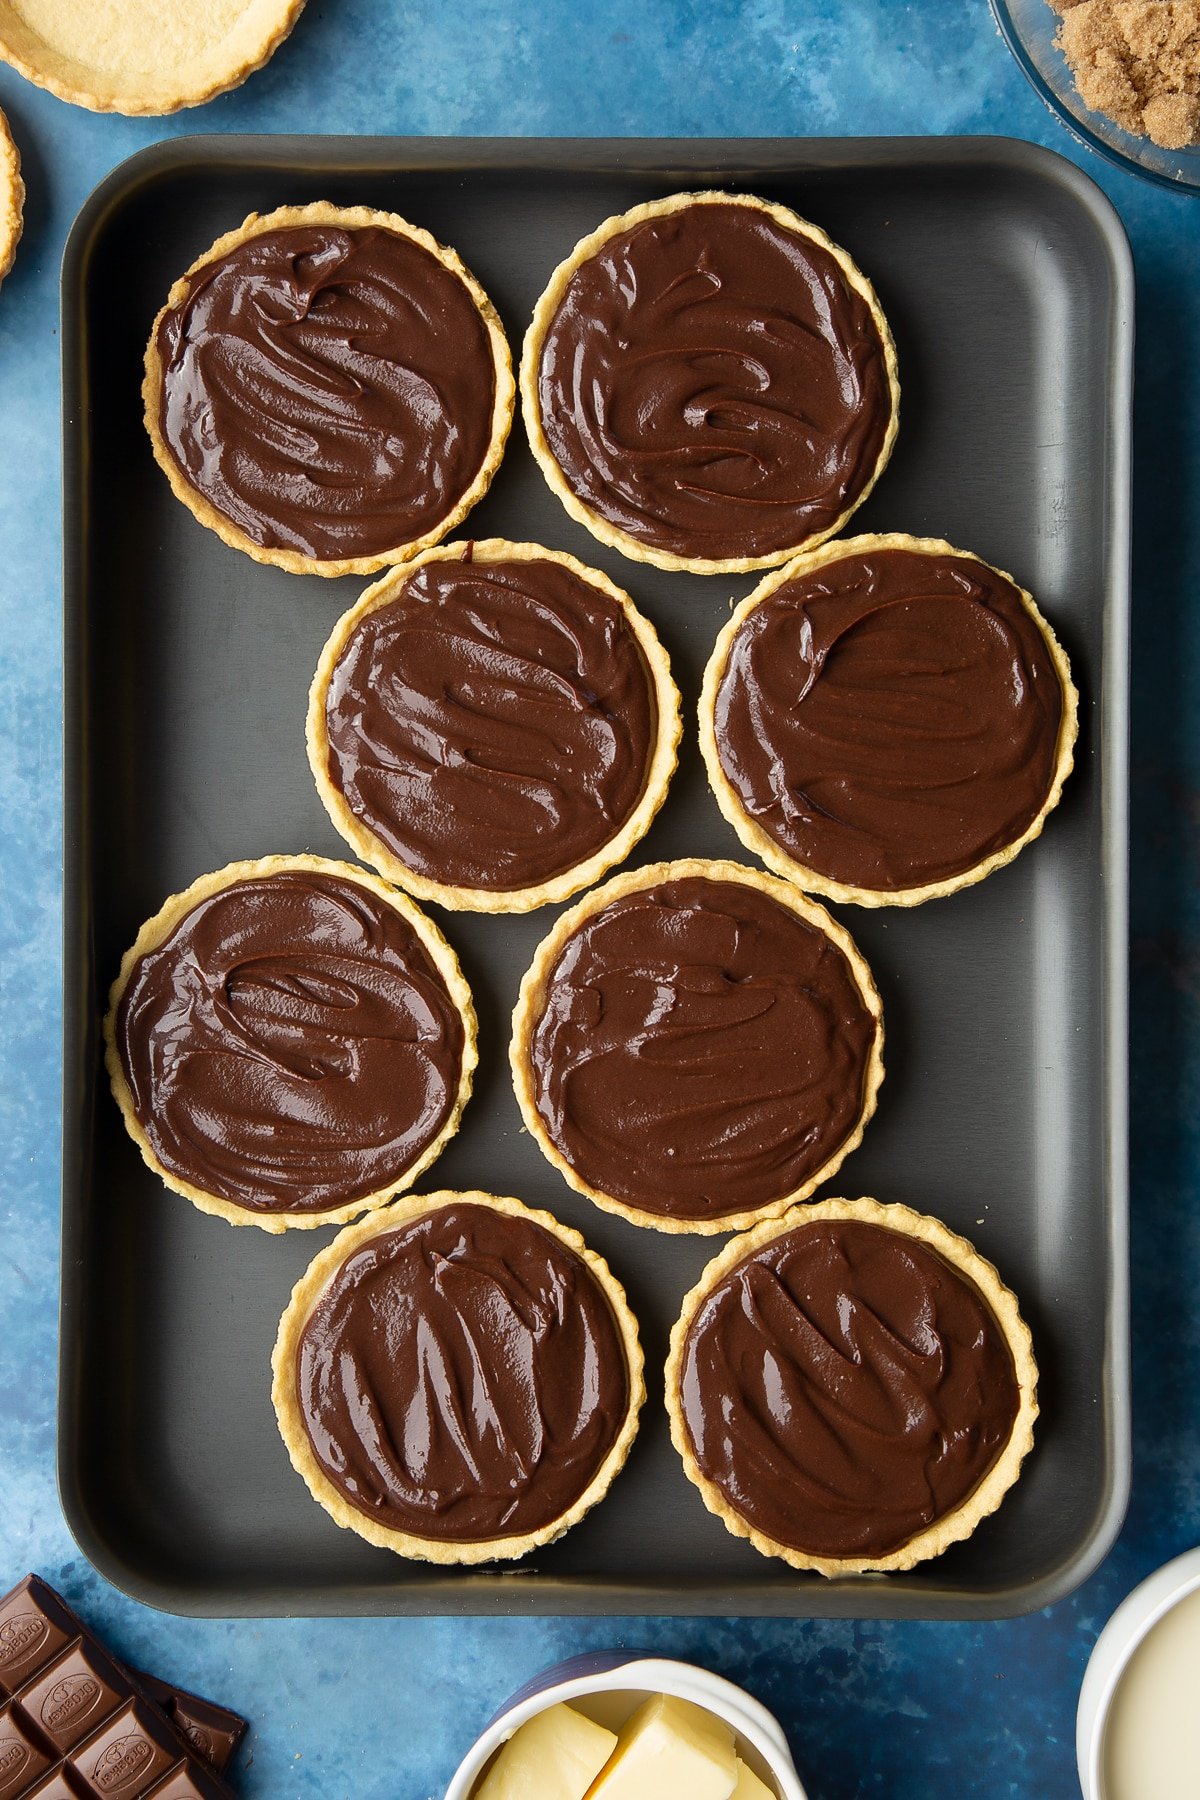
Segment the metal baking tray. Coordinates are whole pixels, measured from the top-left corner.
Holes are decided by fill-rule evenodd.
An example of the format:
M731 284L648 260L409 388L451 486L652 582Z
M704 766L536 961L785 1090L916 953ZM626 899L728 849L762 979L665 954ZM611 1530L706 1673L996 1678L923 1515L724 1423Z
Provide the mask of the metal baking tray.
M1014 1614L1054 1602L1090 1573L1117 1533L1130 1479L1126 1211L1126 929L1128 565L1132 278L1127 243L1108 201L1071 163L1008 140L528 141L194 137L156 145L124 164L88 199L69 240L64 267L66 610L65 1076L60 1488L67 1517L85 1553L112 1582L152 1605L192 1613L690 1613L978 1618ZM269 1404L269 1349L292 1284L327 1234L266 1235L203 1216L149 1176L124 1132L102 1071L98 1024L121 953L166 894L231 859L305 850L344 855L316 795L303 752L306 690L327 630L363 584L305 579L254 564L193 522L152 463L138 399L144 339L174 276L248 212L315 198L393 208L458 248L497 304L515 348L550 269L599 220L653 195L713 184L777 197L828 229L873 278L896 335L904 394L897 453L854 526L942 535L1011 571L1035 594L1068 648L1084 699L1079 765L1042 840L981 886L907 914L843 909L884 994L888 1069L878 1115L835 1186L932 1211L976 1241L1022 1298L1042 1366L1039 1441L1017 1487L969 1541L909 1574L828 1582L762 1558L706 1512L670 1448L657 1376L679 1300L717 1244L640 1232L573 1195L523 1133L504 1058L517 983L551 917L444 917L478 1000L483 1061L461 1132L423 1185L486 1186L552 1209L583 1230L624 1281L642 1325L652 1391L631 1461L602 1505L564 1539L517 1566L457 1573L404 1562L335 1527L291 1470ZM494 488L468 521L470 533L540 540L600 565L631 591L659 627L693 718L701 670L730 604L754 582L661 573L603 549L569 519L537 473L518 424ZM742 853L709 795L692 731L667 806L632 860Z

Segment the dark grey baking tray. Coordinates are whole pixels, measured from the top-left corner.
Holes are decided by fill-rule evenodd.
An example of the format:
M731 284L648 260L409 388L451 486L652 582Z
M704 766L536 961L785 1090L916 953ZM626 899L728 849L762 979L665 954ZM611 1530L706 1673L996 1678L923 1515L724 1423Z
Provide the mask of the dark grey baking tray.
M113 173L84 206L65 254L66 738L65 1108L60 1483L66 1514L83 1549L110 1579L150 1604L196 1613L693 1613L986 1617L1045 1606L1085 1577L1116 1535L1128 1488L1125 989L1127 578L1132 278L1125 236L1104 196L1067 161L1009 140L501 141L192 137L152 147ZM317 799L302 748L306 691L326 631L363 584L298 578L255 565L194 523L153 465L139 415L140 358L150 323L175 274L249 211L318 197L394 208L458 247L496 302L515 346L548 272L588 228L644 197L715 183L783 199L846 245L875 280L898 342L904 396L897 454L855 526L941 534L1012 571L1035 593L1069 649L1085 701L1078 769L1042 840L982 886L907 915L844 910L883 989L889 1045L880 1112L836 1186L937 1212L991 1255L1023 1301L1041 1359L1043 1413L1035 1452L1015 1491L969 1541L909 1575L824 1582L763 1559L706 1513L670 1449L657 1378L672 1316L715 1241L666 1240L603 1214L569 1191L522 1133L506 1070L507 1023L520 975L552 916L444 919L478 997L483 1062L463 1128L425 1185L485 1185L551 1208L582 1228L627 1284L647 1347L652 1397L629 1465L602 1506L558 1544L513 1569L459 1573L406 1564L334 1527L290 1469L268 1401L270 1345L291 1285L328 1233L268 1237L203 1216L149 1177L123 1131L102 1072L98 1023L122 951L165 895L227 860L278 851L344 852ZM471 533L543 540L603 566L651 613L668 647L689 709L728 602L753 584L658 573L605 551L569 520L537 474L518 426L494 488L468 522ZM634 859L741 852L711 801L691 736L668 804Z

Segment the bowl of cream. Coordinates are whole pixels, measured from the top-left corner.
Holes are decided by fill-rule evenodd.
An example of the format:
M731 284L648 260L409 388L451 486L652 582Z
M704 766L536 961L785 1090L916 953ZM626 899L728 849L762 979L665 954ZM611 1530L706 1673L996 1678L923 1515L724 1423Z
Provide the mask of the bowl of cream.
M1084 1800L1196 1800L1200 1793L1200 1551L1197 1547L1159 1568L1130 1594L1111 1617L1094 1647L1081 1689L1076 1736L1078 1770Z

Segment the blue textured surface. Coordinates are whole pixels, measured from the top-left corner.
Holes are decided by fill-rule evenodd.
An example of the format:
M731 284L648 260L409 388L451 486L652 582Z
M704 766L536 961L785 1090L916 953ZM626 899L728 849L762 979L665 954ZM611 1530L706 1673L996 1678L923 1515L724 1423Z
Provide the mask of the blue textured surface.
M254 1720L236 1785L245 1796L419 1800L439 1795L462 1750L507 1693L543 1665L581 1650L630 1643L697 1659L746 1684L782 1717L813 1800L1074 1795L1074 1708L1084 1662L1100 1625L1122 1595L1151 1568L1200 1539L1200 1234L1196 1016L1200 987L1196 862L1200 827L1200 202L1155 189L1085 156L1032 96L996 34L984 0L789 0L441 0L311 0L290 44L241 91L173 120L130 121L71 110L0 68L0 99L23 151L29 194L25 240L0 296L0 983L0 1589L32 1566L47 1574L123 1654L239 1705ZM734 1621L187 1621L158 1616L107 1587L72 1547L53 1485L58 1223L60 665L57 270L69 222L90 188L126 154L165 135L199 131L748 135L998 132L1033 138L1082 161L1115 201L1132 239L1138 271L1134 635L1132 1048L1135 1478L1129 1522L1106 1565L1073 1599L1028 1620L980 1626Z

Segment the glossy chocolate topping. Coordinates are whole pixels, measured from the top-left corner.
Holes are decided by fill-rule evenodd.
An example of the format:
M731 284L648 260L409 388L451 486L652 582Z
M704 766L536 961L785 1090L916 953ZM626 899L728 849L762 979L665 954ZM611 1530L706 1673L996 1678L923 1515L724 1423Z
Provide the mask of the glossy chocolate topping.
M237 881L196 905L160 946L143 956L131 972L116 1018L116 1041L137 1118L162 1166L189 1183L252 1212L306 1212L326 1210L388 1188L441 1132L457 1098L464 1048L463 1021L426 949L408 922L371 891L346 880L305 870Z
M830 529L872 479L893 407L883 344L869 306L828 251L758 208L740 204L697 204L643 221L613 236L574 272L543 341L537 387L544 434L572 492L605 520L649 547L686 557L716 560L773 555Z
M969 558L891 549L852 554L780 586L746 616L733 641L717 694L714 729L722 768L749 816L792 857L823 875L854 886L884 891L918 887L957 876L1021 837L1043 807L1054 781L1064 693L1047 641L1013 585L986 565Z
M654 747L657 719L653 686L641 649L616 601L554 560L478 563L465 560L422 564L391 603L363 617L346 644L329 685L326 708L330 776L352 811L410 870L455 886L503 891L538 885L585 860L616 835L641 798Z
M297 1391L310 1442L327 1477L354 1507L383 1526L425 1537L461 1542L531 1533L561 1517L586 1490L620 1433L630 1403L628 1370L622 1339L607 1298L585 1263L537 1222L460 1201L374 1237L352 1253L330 1282L302 1332L297 1364Z
M465 283L419 243L385 229L311 225L268 230L208 264L189 279L187 298L162 316L156 337L162 368L160 426L173 458L188 482L255 544L327 561L383 554L435 530L467 492L481 469L491 438L496 373L487 328Z
M747 1211L792 1194L817 1172L850 1135L863 1109L865 1074L877 1030L840 947L759 888L727 880L685 877L623 896L587 918L566 944L550 974L530 1050L536 1107L550 1140L589 1186L645 1211L683 1219L709 1220Z
M1013 1360L1002 1331L982 1295L925 1242L867 1223L820 1221L797 1227L763 1246L725 1275L702 1301L686 1333L681 1379L683 1415L697 1463L742 1518L779 1543L815 1555L838 1557L882 1556L896 1549L969 1498L1010 1438L1020 1401Z

